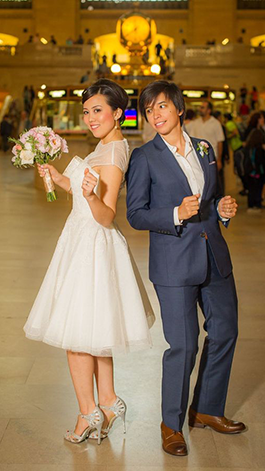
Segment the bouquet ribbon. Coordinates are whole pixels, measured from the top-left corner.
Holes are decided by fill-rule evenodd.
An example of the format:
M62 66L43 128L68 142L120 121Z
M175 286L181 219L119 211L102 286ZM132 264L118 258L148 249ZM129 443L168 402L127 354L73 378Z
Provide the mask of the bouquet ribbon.
M44 169L45 174L43 178L44 185L47 195L47 201L50 202L54 201L58 198L56 198L55 187L54 183L51 177L51 175L49 169Z

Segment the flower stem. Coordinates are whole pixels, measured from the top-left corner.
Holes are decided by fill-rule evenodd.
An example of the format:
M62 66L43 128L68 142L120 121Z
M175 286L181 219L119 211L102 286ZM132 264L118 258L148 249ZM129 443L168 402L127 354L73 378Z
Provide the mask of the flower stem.
M52 202L57 200L57 197L55 189L54 191L46 193L47 199L48 202Z

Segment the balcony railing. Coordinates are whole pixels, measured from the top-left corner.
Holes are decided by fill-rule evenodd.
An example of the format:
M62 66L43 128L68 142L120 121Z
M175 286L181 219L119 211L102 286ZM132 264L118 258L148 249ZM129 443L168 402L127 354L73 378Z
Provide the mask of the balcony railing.
M265 9L265 0L237 0L237 8L242 10L243 9L255 9L253 10Z
M80 8L85 10L102 9L131 9L135 4L135 0L80 0ZM139 9L180 9L187 10L189 7L189 0L138 0L137 5Z
M31 9L32 7L32 0L0 0L0 9Z

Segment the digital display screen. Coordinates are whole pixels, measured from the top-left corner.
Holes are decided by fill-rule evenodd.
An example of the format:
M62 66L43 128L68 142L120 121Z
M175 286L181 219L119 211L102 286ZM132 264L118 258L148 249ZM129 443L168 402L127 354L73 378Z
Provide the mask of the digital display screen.
M125 110L125 120L123 124L122 123L122 127L133 129L137 129L138 127L138 118L137 111L135 108L132 108Z

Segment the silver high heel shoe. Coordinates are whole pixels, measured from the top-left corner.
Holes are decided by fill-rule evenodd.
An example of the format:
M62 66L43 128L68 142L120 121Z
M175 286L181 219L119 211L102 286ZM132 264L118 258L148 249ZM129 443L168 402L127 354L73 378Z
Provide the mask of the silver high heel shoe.
M127 409L126 403L119 397L117 396L116 400L113 404L113 405L108 407L108 406L99 405L99 407L103 410L113 411L114 415L110 420L108 425L107 428L102 429L101 434L101 439L103 439L107 437L110 430L115 420L120 417L122 418L124 429L124 433L126 433L126 426L125 421ZM96 430L89 435L90 440L91 439L98 439L98 434Z
M87 420L88 426L80 436L73 431L67 431L64 437L66 440L72 443L80 443L87 439L92 431L96 430L98 442L99 446L101 442L102 432L101 434L102 425L104 421L104 416L102 412L98 406L96 406L92 413L87 415L79 414L82 418Z

